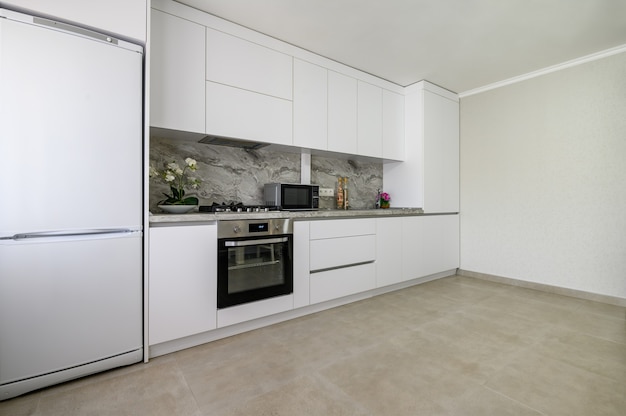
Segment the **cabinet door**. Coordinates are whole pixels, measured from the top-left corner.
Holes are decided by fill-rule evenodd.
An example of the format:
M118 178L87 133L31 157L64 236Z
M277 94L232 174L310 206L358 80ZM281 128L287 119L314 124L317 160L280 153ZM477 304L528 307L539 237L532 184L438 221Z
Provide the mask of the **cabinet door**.
M402 270L403 280L409 280L424 276L424 270L423 261L425 241L424 234L424 217L421 216L417 217L403 217L402 234Z
M309 305L310 302L309 297L309 274L310 270L309 259L309 222L301 221L296 221L293 225L293 307L297 308Z
M150 92L150 126L199 133L205 133L205 78L204 74L205 28L198 24L153 9L151 17L151 42L150 65L151 69Z
M150 229L149 282L149 344L152 345L211 330L216 328L217 298L217 225L196 225L189 226L155 227Z
M206 76L207 80L289 100L292 100L292 57L246 40L215 30L207 27L206 70Z
M328 70L319 66L294 58L294 85L293 108L293 145L307 148L321 150L327 150L328 118L328 96L327 92L328 80Z
M458 215L430 215L432 216L403 217L402 260L404 281L456 269L459 265L459 220Z
M436 216L427 216L423 217L423 228L424 242L422 266L422 274L427 275L452 270L459 267L459 215L438 215Z
M330 268L345 266L374 261L376 258L376 235L363 235L338 238L334 238L310 241L310 267L311 271L323 270Z
M366 83L362 81L358 81L357 132L357 152L359 155L375 157L382 157L382 88Z
M382 149L384 159L391 160L401 161L405 159L404 148L404 96L387 90L382 90L382 140L383 144Z
M370 290L375 288L375 265L371 263L361 265L311 274L310 294L311 304L322 302L343 297L365 291Z
M459 212L459 103L428 91L424 91L424 208L425 212Z
M292 145L292 102L262 94L207 81L206 86L206 134L244 139L268 143Z
M310 236L311 240L337 238L353 236L370 235L376 234L376 226L375 219L371 218L354 218L350 219L335 219L315 221L311 222L310 229Z
M342 74L337 73L333 71L328 71L328 150L344 153L357 154L357 80Z
M398 283L404 280L402 266L402 238L403 218L397 217L395 218L382 218L376 219L377 234L376 235L376 287L381 287L393 284Z
M122 35L142 42L146 41L146 30L147 4L146 0L110 0L103 2L96 2L80 0L65 0L61 1L39 0L11 0L1 2L7 6L12 5L21 9L25 9L88 26L111 33Z

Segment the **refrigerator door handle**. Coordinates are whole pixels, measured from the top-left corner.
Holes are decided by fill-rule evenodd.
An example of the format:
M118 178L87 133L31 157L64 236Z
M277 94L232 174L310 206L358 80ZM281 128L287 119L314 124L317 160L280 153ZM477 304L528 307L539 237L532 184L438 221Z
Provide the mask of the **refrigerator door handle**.
M99 229L75 231L55 231L45 232L23 233L19 233L12 236L4 237L0 237L0 240L16 240L14 241L38 238L63 237L71 237L90 236L114 234L121 234L137 232L138 231L128 228L121 228L117 229Z

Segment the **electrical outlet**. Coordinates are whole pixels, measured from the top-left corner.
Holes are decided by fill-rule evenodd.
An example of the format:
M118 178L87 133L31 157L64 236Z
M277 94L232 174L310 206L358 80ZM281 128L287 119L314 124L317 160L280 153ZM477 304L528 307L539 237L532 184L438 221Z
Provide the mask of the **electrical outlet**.
M332 188L320 188L319 191L319 196L322 197L333 197L334 195L334 189Z

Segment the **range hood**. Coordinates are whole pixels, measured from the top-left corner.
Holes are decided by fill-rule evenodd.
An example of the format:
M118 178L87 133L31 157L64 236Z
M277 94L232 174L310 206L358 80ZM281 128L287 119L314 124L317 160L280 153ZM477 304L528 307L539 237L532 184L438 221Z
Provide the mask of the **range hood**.
M269 144L250 141L219 136L208 135L198 141L200 143L225 146L247 149L245 150L254 150L269 146Z
M269 146L269 143L263 143L246 140L213 135L208 135L200 133L196 133L155 127L151 126L150 129L150 137L158 137L171 139L195 141L200 143L233 147L249 150L254 150Z

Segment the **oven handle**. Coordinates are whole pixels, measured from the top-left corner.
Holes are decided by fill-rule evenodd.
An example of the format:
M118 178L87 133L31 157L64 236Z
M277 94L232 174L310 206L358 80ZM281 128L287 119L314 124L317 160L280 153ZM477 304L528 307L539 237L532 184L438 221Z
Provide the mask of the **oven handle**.
M254 240L232 241L225 241L225 247L236 247L256 245L267 244L282 243L288 241L288 237L280 237L278 238L264 239Z

